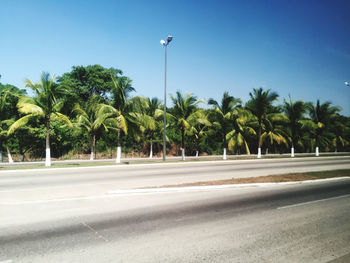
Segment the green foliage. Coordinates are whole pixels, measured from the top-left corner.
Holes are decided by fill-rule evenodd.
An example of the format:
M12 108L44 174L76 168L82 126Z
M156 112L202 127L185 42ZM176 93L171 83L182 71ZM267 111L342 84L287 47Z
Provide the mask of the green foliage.
M72 156L76 154L85 154L96 151L107 157L115 156L116 145L122 145L124 154L149 153L151 149L156 154L160 155L163 143L163 121L164 107L158 98L131 97L134 90L131 79L122 75L121 70L111 68L107 69L99 65L73 67L71 72L65 73L56 79L44 72L39 83L33 83L29 80L24 84L34 92L34 97L27 96L25 90L20 90L13 86L0 84L0 150L4 151L8 145L12 153L25 154L27 158L42 158L46 148L50 144L53 157ZM241 100L225 92L219 102L209 98L208 104L212 107L205 109L198 107L204 101L189 93L183 95L179 90L174 96L170 96L174 106L167 109L167 146L169 152L177 154L180 147L186 147L187 154L195 155L197 150L202 154L222 154L222 147L228 147L229 152L236 154L249 154L258 147L267 148L273 153L289 152L291 146L300 152L312 152L318 145L321 151L350 151L350 117L343 116L338 113L340 109L329 102L321 104L318 100L315 105L298 100L284 100L282 105L273 105L278 97L277 93L259 88L249 93L250 99L243 108Z
M249 136L254 136L257 134L252 126L251 126L254 122L254 116L250 112L245 109L241 108L237 108L235 112L232 112L231 116L232 130L225 136L228 141L228 147L230 151L235 151L239 154L244 152L249 155L250 154L249 141Z
M273 102L278 99L278 94L274 92L271 92L269 89L264 91L262 87L258 89L253 89L253 92L249 92L250 100L246 103L245 107L257 118L258 123L257 142L258 148L261 148L262 142L261 135L262 137L262 130L263 120L266 119L266 115L269 113L274 111L274 109Z
M176 126L181 133L181 148L185 149L185 132L191 129L195 119L199 119L203 116L197 106L200 103L205 102L202 100L197 100L196 96L194 96L190 93L183 95L180 91L176 91L176 97L170 94L170 97L174 105L172 109L169 110L169 115L170 119L174 126Z
M99 65L90 65L85 67L83 66L73 66L71 72L62 74L58 79L58 83L62 86L71 89L74 94L76 95L80 102L86 102L91 96L95 95L100 96L104 98L108 97L111 90L111 84L112 80L111 76L117 78L122 75L122 71L118 69L111 68L107 69Z
M20 90L16 87L12 85L2 85L0 82L0 152L5 148L3 144L6 144L7 147L10 139L10 144L11 148L18 148L16 144L17 142L14 137L14 135L11 139L8 133L10 127L15 121L18 116L18 111L17 113L16 105L20 97L26 94L25 90Z
M224 92L223 97L220 104L216 101L214 99L210 98L208 102L209 105L214 105L213 110L211 113L215 119L216 121L216 128L221 130L222 133L221 138L222 136L223 147L226 148L227 146L226 138L227 132L231 127L231 121L233 117L237 112L237 108L241 106L241 100L229 95L229 93L228 92Z
M295 146L301 150L303 150L298 146L302 146L301 137L302 139L302 128L304 123L305 125L304 118L304 114L306 113L307 107L306 109L306 105L303 101L299 101L293 102L293 101L289 95L289 101L284 100L283 109L284 113L285 113L288 119L287 126L288 124L288 129L285 129L286 131L289 135L291 143L291 147L295 147Z
M338 115L336 115L340 108L335 106L331 106L331 103L327 101L321 104L318 99L315 106L311 103L307 103L307 107L312 123L313 121L313 127L312 125L310 131L311 138L314 142L315 146L321 147L322 150L328 149L331 144L332 138L334 135L331 130L332 120Z

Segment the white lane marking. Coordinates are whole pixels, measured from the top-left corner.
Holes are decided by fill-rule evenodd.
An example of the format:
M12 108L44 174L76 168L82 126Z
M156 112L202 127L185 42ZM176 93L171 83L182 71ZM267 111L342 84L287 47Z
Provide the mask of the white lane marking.
M290 205L279 207L276 209L285 209L295 207L311 204L312 204L325 201L337 199L341 198L350 197L350 194L346 194L348 195L345 195L334 197L322 199L306 202Z
M0 261L0 263L12 263L14 261L12 260L3 260L5 261Z
M303 158L291 159L284 158L268 159L259 159L237 160L224 160L202 161L189 161L183 162L179 161L177 162L155 163L133 164L112 165L108 165L81 167L72 167L52 168L30 169L24 169L4 170L0 171L0 173L8 173L31 172L46 172L50 171L71 170L93 169L114 168L119 169L123 168L132 167L155 166L159 166L166 165L164 166L173 165L191 165L195 164L202 165L200 164L220 163L224 163L222 162L229 163L250 162L277 162L275 161L281 162L285 161L292 162L300 161L304 159L311 161L318 161L322 159L335 159L339 157L301 157ZM343 157L348 157L347 155Z

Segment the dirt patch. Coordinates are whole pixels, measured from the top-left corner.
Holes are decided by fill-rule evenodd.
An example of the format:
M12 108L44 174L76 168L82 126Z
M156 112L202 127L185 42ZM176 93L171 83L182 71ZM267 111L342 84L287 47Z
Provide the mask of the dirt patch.
M336 170L334 171L327 171L317 172L301 173L287 174L277 175L263 176L257 177L239 178L235 178L223 180L210 181L202 182L189 183L174 185L166 185L160 187L175 187L198 186L218 185L233 184L240 184L259 183L263 183L286 182L295 182L300 181L321 179L341 177L350 177L350 170Z

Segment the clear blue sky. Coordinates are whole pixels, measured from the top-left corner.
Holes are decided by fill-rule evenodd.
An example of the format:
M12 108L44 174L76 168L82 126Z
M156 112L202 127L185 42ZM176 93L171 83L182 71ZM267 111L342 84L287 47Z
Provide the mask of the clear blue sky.
M220 99L224 91L229 91L233 96L241 98L244 102L248 100L250 91L254 88L262 87L272 89L280 94L280 104L290 93L293 99L301 99L314 102L319 99L323 102L327 100L343 108L342 114L350 116L350 88L344 85L344 81L350 81L350 0L286 1L275 0L237 1L194 0L190 1L113 1L101 0L97 1L1 0L0 5L0 66L1 82L13 84L23 89L26 77L36 82L43 70L58 75L70 71L73 65L100 64L105 67L114 67L123 70L124 74L132 79L138 95L163 98L163 82L164 50L159 41L170 33L175 37L168 49L168 92L173 94L178 90L185 92L191 92L203 99L213 98Z

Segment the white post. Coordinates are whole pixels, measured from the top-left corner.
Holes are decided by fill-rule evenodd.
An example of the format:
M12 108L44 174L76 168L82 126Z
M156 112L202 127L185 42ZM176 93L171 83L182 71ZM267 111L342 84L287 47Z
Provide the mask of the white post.
M314 155L319 156L319 147L316 147L316 154Z
M266 148L266 155L268 155L269 150L270 149Z
M261 148L258 148L258 153L257 158L261 158Z
M226 160L227 159L226 152L226 148L224 148L223 151L223 160Z
M181 148L181 158L183 162L185 159L185 149L183 148Z
M8 157L8 161L9 163L13 163L13 161L10 150L9 149L8 144L6 144L7 153Z
M154 151L150 150L150 154L149 158L151 159L153 156L153 152Z
M196 153L196 157L198 157L199 151L197 149Z
M94 160L94 153L92 151L90 155L90 160Z
M3 162L3 158L2 151L0 151L0 162Z
M45 165L46 167L51 166L50 152L50 148L46 148L46 152Z
M294 147L292 147L291 150L291 157L292 157L296 156L294 154Z
M9 151L8 155L8 159L9 163L13 163L13 161L11 153Z
M13 161L11 153L10 152L7 156L9 157L9 163L13 163Z
M119 145L117 148L117 154L116 163L120 163L121 161L121 148Z

